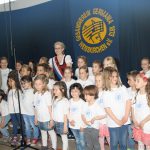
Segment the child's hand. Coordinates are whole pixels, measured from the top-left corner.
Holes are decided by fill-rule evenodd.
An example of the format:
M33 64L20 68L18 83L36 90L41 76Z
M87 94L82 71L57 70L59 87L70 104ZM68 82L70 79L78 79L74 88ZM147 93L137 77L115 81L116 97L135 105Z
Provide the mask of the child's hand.
M34 123L37 127L38 123L38 120L36 119L35 118Z
M92 125L94 123L95 119L96 118L92 118L91 123Z
M51 129L54 125L54 121L52 120L50 120L49 126Z
M143 128L145 123L146 122L142 121L139 123L139 126L142 130Z
M91 125L91 121L86 121L86 125Z
M123 124L123 121L121 120L116 120L116 123L120 126L124 125Z
M137 128L139 128L139 124L136 120L132 121L134 122L134 126Z
M84 130L84 128L80 127L80 132L83 132Z
M70 121L71 126L75 127L73 126L75 126L75 121L73 120Z
M64 132L63 130L64 134L66 134L68 133L68 128L64 126Z
M122 121L122 124L125 124L127 121L129 119L124 116L121 121Z

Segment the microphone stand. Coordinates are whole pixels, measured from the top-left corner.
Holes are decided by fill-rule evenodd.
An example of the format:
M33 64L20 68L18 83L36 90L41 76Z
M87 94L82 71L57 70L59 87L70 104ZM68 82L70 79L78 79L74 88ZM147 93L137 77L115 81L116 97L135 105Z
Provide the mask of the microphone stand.
M23 124L21 123L23 123L23 119L21 113L21 108L20 101L20 97L19 90L17 89L18 103L19 107L19 111L20 125L20 129L22 138L20 142L20 145L12 150L17 150L18 149L23 150L27 148L30 148L36 150L40 150L36 148L29 145L26 145L25 140L23 128Z

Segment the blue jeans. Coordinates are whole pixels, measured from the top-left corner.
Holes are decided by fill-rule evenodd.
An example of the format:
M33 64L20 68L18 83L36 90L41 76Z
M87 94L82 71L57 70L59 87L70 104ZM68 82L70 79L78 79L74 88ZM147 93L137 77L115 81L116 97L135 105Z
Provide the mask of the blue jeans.
M39 131L38 127L36 127L34 123L34 118L36 117L32 116L23 114L23 118L25 123L25 130L26 136L27 138L31 138L31 131L33 128L33 138L37 139L39 135Z
M12 132L14 137L16 137L18 133L18 126L20 129L21 124L20 119L20 114L18 113L12 113L14 114L10 114L12 122L13 128L13 132ZM22 120L22 129L24 130L24 124L22 115L21 114ZM22 132L24 133L24 131Z
M49 125L50 125L50 121L46 121L48 122L38 122L38 126L40 130L49 131L53 129L55 127L50 128Z
M129 126L128 124L128 142L127 142L128 144L128 148L132 150L136 149L134 147L135 143L133 137L132 133L133 135L132 130L131 125L132 127L131 123Z
M78 129L71 129L72 132L75 137L77 150L85 150L85 145L84 132L82 132Z
M4 137L9 137L9 133L7 129L8 122L10 121L10 115L6 115L8 116L5 116L5 121L4 126L5 124L4 128L0 128L0 131ZM0 123L2 118L0 115Z
M110 136L110 149L113 150L117 150L118 148L118 143L120 147L120 150L127 150L127 144L128 130L128 125L122 125L124 126L113 128L109 128Z

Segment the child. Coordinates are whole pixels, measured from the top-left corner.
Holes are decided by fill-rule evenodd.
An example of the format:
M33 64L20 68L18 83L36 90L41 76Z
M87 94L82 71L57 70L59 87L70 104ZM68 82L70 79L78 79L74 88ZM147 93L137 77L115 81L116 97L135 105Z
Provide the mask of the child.
M53 93L54 95L53 110L55 125L55 129L56 133L60 135L62 139L63 145L63 150L68 150L68 140L67 136L68 130L68 116L67 118L69 111L69 103L67 97L66 99L67 95L67 89L66 85L63 81L59 81L54 84Z
M140 71L146 74L146 77L147 75L149 79L150 77L150 59L148 57L144 57L143 59L142 57L141 64L142 71Z
M9 112L10 114L13 127L13 137L11 143L12 146L16 146L18 143L17 135L18 133L18 127L20 127L20 123L22 123L22 127L24 123L20 121L19 103L19 100L21 105L22 99L22 92L20 82L19 80L17 71L11 71L8 76L8 83L9 87L8 92L8 104Z
M77 67L75 71L75 76L76 76L78 80L79 78L79 70L81 67L86 66L88 65L87 58L84 56L79 56L77 60L77 65L78 69ZM92 76L93 75L92 71L92 68L90 67L88 67L89 76Z
M7 126L10 119L9 111L8 109L7 96L4 92L4 91L0 89L0 132L2 133L4 142L6 141L7 143L9 140L9 132L7 130Z
M2 79L2 84L1 89L4 90L4 91L6 94L8 89L7 82L8 75L11 70L11 69L8 68L8 59L6 57L2 57L0 60L0 67L2 68L0 68Z
M31 69L31 77L34 77L36 73L36 66L33 60L29 60L28 64Z
M64 71L64 76L62 80L63 81L66 83L67 89L67 97L70 98L69 90L71 85L76 82L73 78L72 80L73 72L71 67L66 67Z
M120 150L126 150L127 148L127 144L128 128L128 124L130 124L129 114L130 112L131 105L131 101L129 98L129 96L126 87L122 85L119 79L119 75L118 71L114 68L110 67L106 67L106 69L104 69L104 80L105 90L103 97L104 103L104 107L108 117L107 118L107 125L109 129L110 137L110 149L113 150L117 150L118 148L118 143L120 147Z
M102 72L103 69L102 66L101 62L99 60L95 60L92 64L92 69L93 75L88 77L95 83L95 76L101 72Z
M86 102L83 108L82 115L82 119L86 126L84 130L85 137L86 149L87 150L100 150L99 138L99 134L98 129L99 131L99 126L100 120L105 118L106 116L106 114L104 110L96 103L96 99L98 98L98 90L96 86L94 85L89 85L84 88L84 95Z
M31 69L28 65L24 64L23 64L21 69L20 72L20 76L22 77L27 75L31 75Z
M46 76L47 75L38 75L34 80L34 86L36 90L36 92L34 96L35 115L35 125L38 125L39 129L40 128L42 139L42 149L45 150L47 149L47 131L49 135L50 135L52 143L52 148L55 150L56 150L56 143L57 143L56 139L56 135L53 128L54 128L54 124L52 112L52 100L51 93L47 90L47 86L48 80Z
M27 141L26 139L26 144L29 145L31 144L31 131L33 128L33 136L32 145L35 145L37 143L39 134L39 129L35 126L34 121L35 120L33 103L34 99L34 95L33 91L34 92L32 88L32 80L31 76L24 76L21 78L21 82L23 89L23 98L21 108L21 112L23 115L23 117L25 125L25 130Z
M20 72L21 69L23 64L21 61L17 60L15 65L15 69L18 73L19 79L21 79Z
M106 136L106 138L108 143L110 146L110 140L108 128L106 123L107 121L105 117L104 119L100 120L99 136L99 139L101 150L105 150L104 143L105 143L104 141ZM98 89L98 97L97 101L96 101L101 108L102 109L104 110L103 93L104 95L104 86L103 75L104 74L101 73L97 74L95 78L96 86Z
M131 98L133 100L136 94L136 90L137 92L135 84L137 73L138 75L138 71L134 70L132 72L131 70L128 74L127 72L127 76L129 87L127 90L128 90L129 95ZM129 123L128 130L128 147L130 150L134 150L135 148L134 147L135 143L133 138L132 127L133 126L132 122L131 123L130 125ZM131 120L132 121L132 117L131 118L130 116ZM133 102L132 103L133 105Z
M48 84L47 87L48 85L48 89L51 93L52 92L53 86L55 82L54 80L50 78L50 70L51 72L49 65L47 64L38 64L37 67L37 71L36 75L41 75L42 74L46 75L49 80Z
M146 150L149 150L150 148L150 79L147 75L143 73L139 73L136 77L136 88L138 89L132 109L133 119L134 125L133 134L134 140L138 142L138 150L143 150L145 149L144 147L146 146Z
M70 92L71 98L69 102L70 103L69 108L69 127L70 127L72 132L75 137L76 141L76 144L77 150L85 150L85 146L84 135L83 129L84 125L81 117L82 112L81 114L83 108L85 104L84 99L83 101L83 96L82 91L83 93L83 89L81 85L82 84L77 83L73 83L75 84L72 84L70 88Z
M108 56L104 58L103 63L103 68L110 67L112 67L118 70L117 65L115 60L112 56Z
M80 68L79 71L79 78L76 82L81 84L83 88L89 85L94 85L93 81L90 79L89 80L89 75L88 68L85 66L84 66Z
M48 58L46 57L41 57L39 61L39 64L48 64Z

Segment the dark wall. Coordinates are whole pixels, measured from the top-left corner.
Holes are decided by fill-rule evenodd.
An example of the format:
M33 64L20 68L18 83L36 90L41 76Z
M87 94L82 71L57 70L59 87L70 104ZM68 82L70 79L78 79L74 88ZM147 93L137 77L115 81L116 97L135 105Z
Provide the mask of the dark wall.
M150 58L150 1L146 0L141 1L139 0L127 0L125 1L121 1L119 4L119 13L120 33L119 37L120 41L119 40L120 58L120 68L123 80L127 79L126 78L126 73L130 71L135 69L140 70L140 62L141 58L146 56Z
M70 17L70 13L69 2L72 1L64 0L55 0L46 3L25 9L18 10L12 11L11 15L12 21L12 30L13 48L15 48L16 54L17 59L23 60L24 64L31 58L37 61L41 56L45 56L49 58L54 55L53 46L54 42L59 40L64 42L67 46L66 51L67 54L72 54L73 59L75 60L73 49L72 33L72 29ZM140 59L145 56L150 57L150 50L149 52L150 44L150 2L147 0L127 0L125 1L121 0L117 2L119 7L118 13L119 29L119 51L120 57L119 61L121 74L124 81L126 72L135 69L140 69ZM10 45L10 13L8 12L0 13L0 56L4 55L8 57L11 63L11 67L13 67L13 58Z
M58 41L63 41L66 45L66 51L67 53L71 53L72 46L71 41L71 33L69 25L69 19L68 12L69 8L67 6L67 0L55 0L43 4L24 9L13 11L11 12L12 28L13 49L14 48L15 48L16 54L17 59L21 59L22 61L26 63L31 58L37 61L41 56L45 56L49 58L53 56L54 55L53 46L54 42ZM0 56L5 55L11 58L10 37L10 29L9 31L10 22L9 17L10 19L10 14L11 13L7 12L5 13L0 13ZM6 26L7 28L7 34L6 31ZM7 39L8 36L8 41Z

